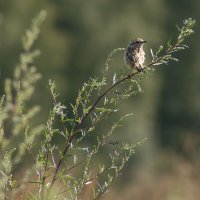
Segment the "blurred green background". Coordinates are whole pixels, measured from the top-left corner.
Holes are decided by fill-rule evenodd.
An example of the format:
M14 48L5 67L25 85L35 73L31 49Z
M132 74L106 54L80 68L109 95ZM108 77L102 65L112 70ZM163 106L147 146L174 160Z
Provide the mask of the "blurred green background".
M0 93L3 93L4 78L12 77L12 72L19 59L19 55L22 49L21 38L24 32L29 26L32 19L40 10L45 9L48 14L47 18L42 28L40 37L35 47L41 49L42 55L37 61L38 71L42 73L43 77L37 85L37 91L32 99L32 104L40 104L43 108L40 117L36 120L45 123L50 105L50 96L47 86L50 78L56 81L57 89L60 94L60 100L66 104L72 102L83 82L91 76L95 76L102 72L108 54L113 48L126 47L130 39L141 37L149 42L145 45L146 63L150 62L150 48L154 49L168 40L173 35L177 33L176 25L182 24L183 19L191 17L197 20L196 33L185 42L191 48L176 54L180 62L160 67L147 79L143 81L142 86L144 93L134 97L124 104L121 109L121 113L133 112L134 116L126 124L119 138L136 142L147 136L148 142L137 151L135 158L126 169L121 177L121 181L115 184L106 199L150 199L154 200L167 199L199 199L200 193L198 186L200 182L200 160L199 155L200 137L200 69L199 65L200 59L200 34L199 30L200 0L128 0L124 1L120 0L42 0L20 0L14 1L0 0ZM123 54L110 66L118 69L123 66Z

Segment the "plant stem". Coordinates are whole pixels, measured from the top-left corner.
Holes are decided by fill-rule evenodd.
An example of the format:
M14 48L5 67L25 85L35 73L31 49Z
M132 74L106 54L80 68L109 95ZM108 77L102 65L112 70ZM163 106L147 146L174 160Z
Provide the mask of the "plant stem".
M92 113L98 103L102 100L104 96L108 93L114 88L125 81L132 78L134 76L142 72L138 71L135 72L131 73L130 73L123 78L119 80L114 84L107 88L96 100L92 106L86 114L82 116L80 123L74 128L74 132L70 135L68 140L62 153L62 155L56 166L51 183L50 188L54 185L58 171L63 161L65 156L68 151L73 140L77 132L79 132L81 127L90 114ZM145 67L143 68L145 69L152 66L160 61L173 50L176 46L176 44L166 51L164 55L160 57L156 60L152 62Z
M74 132L77 132L78 132L81 127L82 126L84 122L91 113L95 108L96 106L105 95L111 90L118 85L126 80L130 79L131 78L135 75L139 73L139 71L136 71L135 73L129 74L120 80L118 81L114 84L106 89L97 99L94 103L92 107L90 109L82 118L79 124L75 127ZM71 144L71 143L75 136L75 134L73 133L69 138L62 153L62 155L55 169L51 183L50 188L52 187L56 179L56 176L60 167L61 164L64 159L65 156Z

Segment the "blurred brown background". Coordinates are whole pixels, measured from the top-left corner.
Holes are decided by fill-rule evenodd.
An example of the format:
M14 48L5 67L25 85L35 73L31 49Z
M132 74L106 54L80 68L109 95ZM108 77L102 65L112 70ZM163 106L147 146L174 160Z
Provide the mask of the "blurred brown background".
M50 78L56 81L57 87L61 100L66 104L72 101L81 85L85 81L91 76L99 75L104 67L107 54L114 48L126 46L130 39L141 37L148 41L145 49L147 57L146 62L150 61L150 48L155 48L164 43L173 35L177 33L175 25L180 25L185 18L192 17L198 21L200 17L200 0L194 0L128 0L124 1L118 0L102 0L98 1L90 0L46 0L42 1L36 0L20 0L14 1L0 0L0 93L3 93L4 79L12 76L12 72L17 63L21 48L21 38L24 32L28 28L33 17L42 9L47 10L48 16L42 28L40 37L35 47L42 50L42 55L37 61L38 71L42 73L43 78L37 85L37 91L32 100L31 104L39 104L43 107L41 116L35 120L45 122L50 104L50 96L47 87ZM199 199L200 193L199 187L200 183L199 173L200 167L199 151L200 141L200 71L199 63L200 41L199 23L197 23L195 34L185 42L191 48L176 54L180 62L160 67L148 79L144 80L142 86L144 93L134 97L124 104L121 109L121 113L133 112L134 116L127 122L119 138L137 142L146 136L149 141L139 149L132 161L118 181L111 189L107 199L122 199L126 200L139 199L158 200ZM123 55L110 66L116 68L123 66Z

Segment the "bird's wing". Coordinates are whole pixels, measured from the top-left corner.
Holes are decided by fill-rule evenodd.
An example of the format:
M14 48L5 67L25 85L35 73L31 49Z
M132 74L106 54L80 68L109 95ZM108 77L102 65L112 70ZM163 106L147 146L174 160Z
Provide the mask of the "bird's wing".
M129 62L131 63L135 63L136 61L135 56L135 52L131 49L127 49L126 53L126 57ZM129 46L129 48L130 48L130 47Z

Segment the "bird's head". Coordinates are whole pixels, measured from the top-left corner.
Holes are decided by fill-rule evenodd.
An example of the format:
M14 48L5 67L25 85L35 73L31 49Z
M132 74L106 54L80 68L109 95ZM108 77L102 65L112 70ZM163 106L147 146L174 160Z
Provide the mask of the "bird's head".
M132 45L139 47L141 47L144 43L148 42L146 41L141 38L137 38L131 41Z

